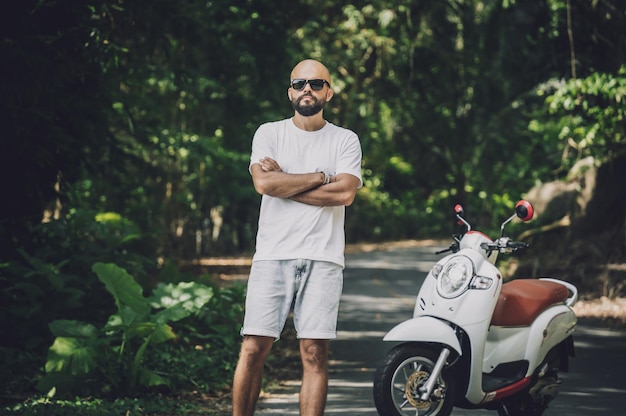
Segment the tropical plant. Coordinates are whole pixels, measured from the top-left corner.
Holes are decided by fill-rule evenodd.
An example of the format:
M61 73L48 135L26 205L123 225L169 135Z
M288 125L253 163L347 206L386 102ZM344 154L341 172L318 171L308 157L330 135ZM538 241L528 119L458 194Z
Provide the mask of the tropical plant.
M48 324L55 319L79 319L91 322L101 322L113 312L114 304L91 270L92 265L98 262L111 262L119 265L133 275L142 286L146 285L147 275L156 274L156 262L150 256L154 237L146 232L141 232L137 224L116 213L99 213L88 209L78 208L58 219L52 219L30 227L30 233L21 240L16 241L14 250L19 256L0 267L0 331L4 334L0 344L33 350L45 348L51 340Z
M52 395L72 393L135 393L139 386L168 385L168 379L145 367L143 363L146 351L149 346L173 340L177 337L168 323L178 321L197 312L211 299L213 293L210 287L194 282L163 285L159 284L149 297L144 297L142 288L125 270L113 264L95 263L93 270L115 300L117 312L110 316L107 323L100 328L92 324L73 320L55 320L49 326L56 338L49 350L45 367L46 375L38 384L37 388Z

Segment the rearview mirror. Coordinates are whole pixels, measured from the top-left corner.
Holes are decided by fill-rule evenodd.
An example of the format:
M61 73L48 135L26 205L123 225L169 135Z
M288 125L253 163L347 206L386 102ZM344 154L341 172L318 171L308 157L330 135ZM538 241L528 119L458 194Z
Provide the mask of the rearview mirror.
M518 218L525 222L531 220L534 215L534 209L532 205L529 201L524 200L520 200L515 207L515 211Z

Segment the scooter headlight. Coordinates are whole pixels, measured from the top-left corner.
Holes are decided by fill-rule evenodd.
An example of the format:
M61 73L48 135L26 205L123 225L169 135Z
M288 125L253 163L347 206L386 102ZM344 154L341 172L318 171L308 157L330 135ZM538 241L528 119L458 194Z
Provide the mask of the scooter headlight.
M431 274L436 278L438 278L443 269L443 265L439 263L436 263L431 270Z
M469 288L472 289L483 290L487 290L491 287L493 283L493 279L487 277L481 276L475 276L471 283Z
M472 261L468 257L462 256L455 256L450 259L443 267L437 280L437 288L440 295L446 298L453 298L458 296L466 290L470 281L474 274Z

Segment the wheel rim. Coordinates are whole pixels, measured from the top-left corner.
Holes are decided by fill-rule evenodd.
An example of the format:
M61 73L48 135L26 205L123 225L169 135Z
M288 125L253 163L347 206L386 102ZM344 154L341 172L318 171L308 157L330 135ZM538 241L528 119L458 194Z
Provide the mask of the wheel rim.
M393 375L391 382L391 396L394 404L398 412L402 415L417 415L424 416L437 414L444 404L444 399L431 399L424 401L419 398L419 389L428 379L434 366L434 362L425 357L410 357L402 362L397 368ZM445 392L445 383L443 379L439 377L435 386L435 390L439 389L440 391Z

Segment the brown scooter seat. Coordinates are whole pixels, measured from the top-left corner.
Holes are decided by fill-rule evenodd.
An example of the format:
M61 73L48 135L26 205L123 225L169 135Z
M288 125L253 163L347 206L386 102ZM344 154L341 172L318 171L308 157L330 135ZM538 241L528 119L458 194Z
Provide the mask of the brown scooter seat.
M556 304L565 302L569 295L569 291L565 286L555 282L532 279L523 279L507 282L503 286L493 314L491 325L500 326L529 326L539 314L550 306Z

